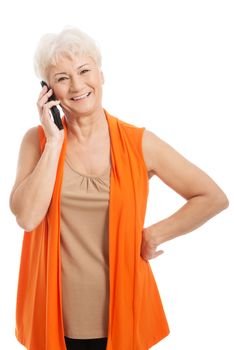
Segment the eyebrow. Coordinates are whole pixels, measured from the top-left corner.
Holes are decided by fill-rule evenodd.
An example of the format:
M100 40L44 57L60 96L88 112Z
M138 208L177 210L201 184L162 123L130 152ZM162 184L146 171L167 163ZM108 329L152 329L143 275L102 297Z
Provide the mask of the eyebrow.
M84 66L89 64L87 63L86 63L82 65L77 68L78 69L82 68ZM65 72L59 72L61 73L56 73L54 76L61 74L68 74Z

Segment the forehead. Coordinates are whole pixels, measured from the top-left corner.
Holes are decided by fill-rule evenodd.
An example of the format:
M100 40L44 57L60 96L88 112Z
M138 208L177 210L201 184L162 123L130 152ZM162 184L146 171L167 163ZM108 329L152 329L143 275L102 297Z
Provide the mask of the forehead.
M85 64L90 65L96 65L95 61L89 56L84 54L82 55L64 55L66 54L59 56L55 64L49 66L49 75L53 75L57 73L64 72L71 70L76 70L81 66Z

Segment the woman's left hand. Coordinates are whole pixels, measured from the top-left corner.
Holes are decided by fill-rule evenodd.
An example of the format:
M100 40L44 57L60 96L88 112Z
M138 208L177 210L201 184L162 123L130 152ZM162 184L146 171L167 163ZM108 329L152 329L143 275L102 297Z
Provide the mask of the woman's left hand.
M141 252L141 257L145 260L147 260L155 258L160 255L164 253L164 251L162 250L157 251L157 246L158 246L155 240L155 232L152 231L152 227L147 227L149 228L144 228L142 232Z

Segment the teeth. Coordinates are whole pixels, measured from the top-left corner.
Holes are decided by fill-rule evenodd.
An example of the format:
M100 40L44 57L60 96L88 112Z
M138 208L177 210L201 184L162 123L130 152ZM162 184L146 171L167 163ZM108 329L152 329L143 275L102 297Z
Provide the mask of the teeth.
M85 94L78 97L73 98L73 100L78 100L84 98L88 96L89 92Z

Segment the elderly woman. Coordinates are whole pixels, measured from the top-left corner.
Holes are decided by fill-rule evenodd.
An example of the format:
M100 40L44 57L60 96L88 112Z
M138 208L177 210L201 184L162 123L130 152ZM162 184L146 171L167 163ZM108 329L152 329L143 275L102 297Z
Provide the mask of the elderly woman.
M102 86L104 82L99 48L93 39L78 29L70 27L57 34L49 34L42 37L35 54L35 66L37 75L48 84L41 89L37 103L41 124L28 130L23 138L20 150L16 179L11 193L10 206L20 227L25 230L22 248L16 308L16 338L29 350L101 349L114 350L147 350L169 334L169 328L149 261L163 253L158 247L163 243L194 230L228 206L228 199L222 190L206 173L190 162L169 145L149 130L129 124L109 114L102 106ZM148 191L148 180L155 174L186 200L186 204L172 215L143 229ZM50 108L59 105L63 113L61 130L56 126L52 118ZM52 94L56 95L56 100L48 101Z

